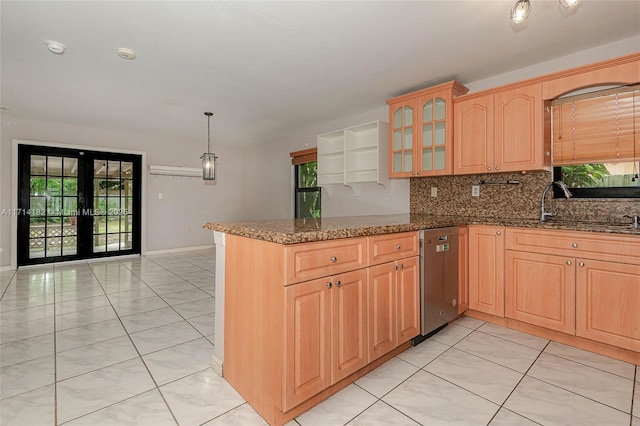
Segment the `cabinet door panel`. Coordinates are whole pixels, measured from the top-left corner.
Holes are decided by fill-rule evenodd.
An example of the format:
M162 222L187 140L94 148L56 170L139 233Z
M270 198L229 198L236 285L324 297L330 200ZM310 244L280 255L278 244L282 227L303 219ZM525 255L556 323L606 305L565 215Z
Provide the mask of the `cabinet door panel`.
M410 177L415 174L416 166L415 151L417 127L417 99L395 103L390 105L389 110L390 115L389 120L390 143L389 164L389 178Z
M517 171L543 169L544 158L551 158L545 155L544 130L544 103L542 97L542 83L534 85L496 93L494 97L495 113L495 128L494 137L495 165L497 171Z
M296 285L285 287L285 313L286 317L285 348L285 394L283 411L286 411L325 389L330 385L331 372L330 368L331 298L331 290L326 287L327 278Z
M332 384L337 382L366 365L368 361L367 334L367 274L365 269L352 272L333 277L334 286L331 290L332 308Z
M368 313L369 339L368 343L369 351L369 362L370 362L390 351L397 346L397 341L395 319L395 272L393 262L380 265L368 268L369 273L368 300Z
M575 335L575 267L573 258L546 255L535 253L527 253L507 250L505 254L505 316L531 324Z
M627 264L577 259L578 263L576 275L576 335L609 344L636 351L640 351L640 311L638 307L640 303L640 266Z
M454 102L454 174L486 173L493 170L494 149L493 144L494 133L493 116L493 94L472 99Z
M379 264L397 260L403 258L419 255L419 236L417 231L415 232L398 233L373 236L367 237L368 257L368 264L371 265Z
M286 283L290 284L349 271L363 268L366 264L366 238L349 238L344 239L289 245L285 247L285 259Z
M469 308L501 317L504 315L504 228L492 226L470 226L469 231Z
M401 344L420 334L419 272L419 266L418 257L412 257L395 262L398 267L396 276L397 282L397 287L396 291L397 345Z

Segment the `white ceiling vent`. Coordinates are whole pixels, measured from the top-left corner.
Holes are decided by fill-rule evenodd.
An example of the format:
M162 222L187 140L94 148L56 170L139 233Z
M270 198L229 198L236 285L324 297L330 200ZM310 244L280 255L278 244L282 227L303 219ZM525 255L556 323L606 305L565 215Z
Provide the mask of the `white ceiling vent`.
M116 52L118 56L124 59L128 60L132 60L136 58L136 53L134 50L126 48L118 48Z
M50 41L45 41L45 45L46 44L49 51L57 55L61 55L64 53L65 49L65 45L56 41L48 40Z

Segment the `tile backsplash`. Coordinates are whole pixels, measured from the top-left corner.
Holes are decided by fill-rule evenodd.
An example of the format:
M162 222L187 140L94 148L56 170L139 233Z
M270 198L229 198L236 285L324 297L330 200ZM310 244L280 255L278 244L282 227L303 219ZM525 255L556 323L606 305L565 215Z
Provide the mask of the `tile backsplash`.
M541 196L546 186L552 181L551 172L542 172L518 173L510 173L414 178L410 179L410 212L416 214L454 215L507 218L538 219L540 214ZM640 199L554 199L550 190L546 197L547 211L558 213L556 219L605 222L625 222L623 215L640 215ZM485 184L480 184L480 197L471 197L472 186L484 180ZM515 180L520 184L490 184ZM437 187L437 197L431 197L431 187Z

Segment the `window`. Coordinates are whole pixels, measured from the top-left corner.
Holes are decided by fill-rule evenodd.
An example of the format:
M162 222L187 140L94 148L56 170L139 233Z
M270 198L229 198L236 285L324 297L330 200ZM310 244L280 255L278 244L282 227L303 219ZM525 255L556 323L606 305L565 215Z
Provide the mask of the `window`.
M636 127L640 112L640 86L626 86L558 99L552 103L553 115L553 128L552 132L553 150L554 181L561 180L569 187L573 196L579 198L640 198L640 180L637 175L640 168Z
M290 153L295 170L295 188L294 192L295 214L295 218L320 218L321 210L321 189L317 185L317 152L316 148L300 151Z

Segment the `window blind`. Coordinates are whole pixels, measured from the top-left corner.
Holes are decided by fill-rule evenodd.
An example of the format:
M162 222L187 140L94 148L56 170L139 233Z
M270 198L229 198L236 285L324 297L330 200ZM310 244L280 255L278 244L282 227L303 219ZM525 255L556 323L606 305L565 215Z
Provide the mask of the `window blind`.
M314 161L317 161L317 148L311 148L303 150L289 153L292 160L292 165L296 165Z
M639 121L640 105L640 86L619 88L567 98L558 99L552 103L553 113L553 164L557 166L576 164L631 161L637 158L640 148L636 133L636 125Z

